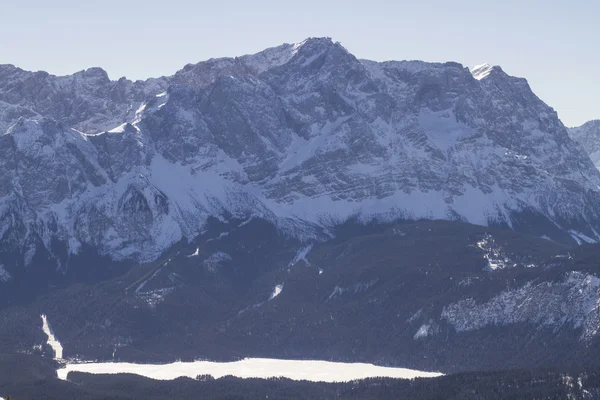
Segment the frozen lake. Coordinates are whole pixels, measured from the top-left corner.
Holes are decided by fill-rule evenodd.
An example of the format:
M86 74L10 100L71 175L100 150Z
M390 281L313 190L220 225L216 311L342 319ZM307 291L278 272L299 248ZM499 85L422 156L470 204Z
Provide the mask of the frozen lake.
M401 368L382 367L363 363L342 363L322 361L249 358L240 361L223 363L206 361L186 362L177 362L169 364L99 363L72 363L57 371L60 379L66 379L69 372L76 371L97 374L109 374L126 373L135 374L158 380L171 380L181 377L187 377L194 378L199 375L211 375L216 378L231 375L241 378L260 378L283 377L295 380L305 380L317 382L342 382L373 377L384 377L409 379L419 377L437 377L443 374L432 372L426 372Z

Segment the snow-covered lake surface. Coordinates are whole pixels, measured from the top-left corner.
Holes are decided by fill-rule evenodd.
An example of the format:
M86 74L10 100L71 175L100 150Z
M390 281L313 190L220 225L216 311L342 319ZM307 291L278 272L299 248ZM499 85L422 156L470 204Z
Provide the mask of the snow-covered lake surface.
M94 363L67 364L64 368L57 370L59 378L65 380L69 372L76 371L97 374L113 374L124 373L135 374L158 380L171 380L181 377L195 378L199 375L211 375L216 378L231 375L241 378L259 378L284 377L295 380L305 380L317 382L342 382L373 377L384 377L409 379L419 377L435 377L443 375L435 372L426 372L401 368L382 367L363 363L343 363L320 361L248 358L240 361L223 363L206 361L186 362L177 362L170 364Z
M385 367L362 363L343 363L323 361L303 360L289 360L249 358L238 361L232 362L213 362L209 361L179 362L168 364L142 364L111 362L67 362L64 367L57 370L58 377L63 380L67 379L69 372L75 371L96 374L116 374L123 373L134 374L157 380L171 380L181 377L195 378L199 375L209 375L218 378L229 375L241 378L260 378L283 377L295 380L305 380L317 382L342 382L373 377L385 377L410 379L418 377L437 377L443 374L435 372L426 372L402 368ZM42 328L48 337L48 343L55 352L55 359L59 360L63 358L63 350L62 346L51 330L46 316L42 315Z

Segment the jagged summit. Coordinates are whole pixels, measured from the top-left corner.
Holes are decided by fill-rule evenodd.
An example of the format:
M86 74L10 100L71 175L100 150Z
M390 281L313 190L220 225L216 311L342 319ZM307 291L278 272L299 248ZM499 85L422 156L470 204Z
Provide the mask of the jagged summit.
M28 255L41 246L54 255L51 243L63 242L69 254L87 245L110 257L152 260L178 240L197 236L210 216L223 220L256 216L272 221L282 232L306 241L314 240L348 219L389 221L398 219L423 218L462 220L482 225L498 224L566 243L600 240L600 173L572 139L554 111L536 97L524 79L508 76L498 67L481 66L473 72L459 64L406 61L377 62L360 60L329 38L311 38L296 44L285 44L251 55L210 60L184 67L173 76L134 82L126 80L110 81L102 69L89 69L64 78L16 70L0 75L0 132L12 132L0 138L0 221L10 221L4 234L7 251ZM55 128L41 121L35 129L9 128L21 120L58 121Z
M98 67L93 67L77 72L72 76L79 77L86 79L96 79L100 81L111 82L107 72L103 69Z
M172 83L188 85L197 90L203 88L212 83L219 77L257 77L261 74L271 69L282 66L294 59L302 59L302 63L311 61L311 57L317 57L329 51L337 51L341 54L350 54L339 43L335 43L329 38L309 38L304 41L292 44L286 44L266 49L257 53L236 57L214 58L194 64L189 64L175 74L172 79Z

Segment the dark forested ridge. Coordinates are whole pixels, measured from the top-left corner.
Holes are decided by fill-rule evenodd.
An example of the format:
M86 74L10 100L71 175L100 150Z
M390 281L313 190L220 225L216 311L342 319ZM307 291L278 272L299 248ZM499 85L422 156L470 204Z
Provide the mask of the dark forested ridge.
M72 282L16 305L5 305L0 311L0 352L40 352L32 349L46 342L39 315L45 313L68 358L147 362L202 359L225 360L254 357L362 362L444 372L578 366L594 364L600 354L600 342L594 330L596 316L587 305L596 300L599 245L569 247L509 230L445 221L424 221L390 225L357 226L349 223L336 232L336 238L311 247L282 235L268 222L256 219L233 228L218 224L195 242L178 246L155 263L128 267L116 278ZM272 299L274 289L280 285L281 293Z
M445 221L422 221L385 225L360 226L350 223L340 228L334 239L311 247L279 234L270 223L257 219L231 228L220 224L193 243L182 243L154 263L127 267L114 277L73 277L67 273L65 282L14 304L4 303L0 309L0 351L5 353L0 382L0 396L19 398L74 398L83 399L184 398L231 399L300 398L324 399L447 398L595 398L600 371L597 366L600 344L593 331L595 314L587 307L597 297L600 245L570 247L507 230ZM52 352L41 329L40 313L46 314L54 332L64 347L64 357L120 361L161 362L202 358L222 361L250 357L366 362L456 374L437 379L408 381L377 379L341 384L298 382L286 380L244 380L231 378L203 381L180 379L170 382L159 382L134 376L95 376L72 372L69 383L56 379ZM274 288L281 285L281 292L273 298Z

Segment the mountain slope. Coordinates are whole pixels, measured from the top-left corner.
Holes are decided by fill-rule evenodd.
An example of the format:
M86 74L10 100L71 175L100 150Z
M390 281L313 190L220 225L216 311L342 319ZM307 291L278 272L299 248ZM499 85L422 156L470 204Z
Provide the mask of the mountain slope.
M67 77L55 77L42 73L28 73L7 65L1 68L0 100L4 102L3 124L11 126L4 135L1 221L9 221L3 233L4 252L0 259L9 273L32 260L37 251L45 251L64 269L72 255L87 247L116 259L153 260L180 239L190 239L202 233L210 216L221 219L261 217L275 224L280 231L304 241L322 240L347 219L388 221L425 218L461 220L483 225L500 225L567 243L597 241L600 228L600 174L570 137L554 111L534 95L524 79L510 77L498 67L487 67L475 77L458 63L433 64L415 61L379 63L358 59L331 39L312 39L293 45L284 45L250 56L212 60L188 66L171 77L141 82L109 81L101 70L90 70Z

